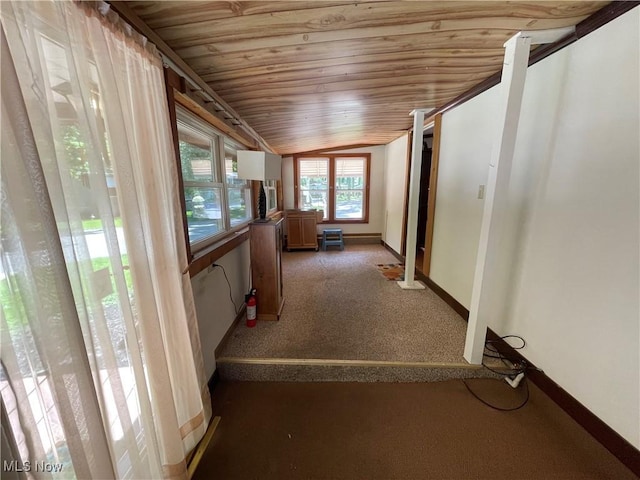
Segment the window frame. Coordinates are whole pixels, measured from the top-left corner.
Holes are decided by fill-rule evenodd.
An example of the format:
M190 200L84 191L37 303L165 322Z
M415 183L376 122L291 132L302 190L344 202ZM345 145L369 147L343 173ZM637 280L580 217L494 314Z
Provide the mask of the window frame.
M204 118L179 102L175 102L173 106L175 110L175 137L176 165L180 179L179 186L186 243L190 260L204 253L215 244L243 229L255 218L254 198L250 181L245 182L250 201L247 206L249 213L246 220L236 225L231 225L230 211L228 194L229 190L226 175L226 160L225 143L239 149L246 147L237 141L227 136ZM185 188L195 187L213 188L220 191L220 201L222 220L222 227L220 231L193 242L189 239L189 229L186 205ZM201 135L209 137L215 145L213 151L215 158L212 166L213 176L213 182L202 182L183 179L182 170L182 160L180 156L179 141L179 123Z
M227 147L233 150L237 169L237 150L244 150L244 145L229 137L220 134L222 141L222 148L224 156L221 160L223 169L222 174L224 178L223 182L225 186L225 197L227 201L227 206L229 225L228 231L234 231L238 228L241 228L250 222L255 218L254 198L252 181L243 179L244 187L234 183L229 183L226 170L227 151ZM234 225L232 223L229 190L242 190L245 198L245 206L248 212L244 220Z
M267 203L267 214L271 214L275 213L278 209L278 197L277 180L265 180L264 183L264 187ZM275 203L271 204L270 192L273 192L274 198L274 202Z
M369 152L361 153L328 153L306 154L297 154L293 156L294 178L294 206L296 209L300 208L299 198L300 194L300 160L309 158L328 159L328 212L325 212L327 218L318 223L327 224L358 224L369 223L370 199L371 156ZM336 159L343 158L365 158L365 166L363 196L363 206L364 214L362 219L344 219L336 218Z

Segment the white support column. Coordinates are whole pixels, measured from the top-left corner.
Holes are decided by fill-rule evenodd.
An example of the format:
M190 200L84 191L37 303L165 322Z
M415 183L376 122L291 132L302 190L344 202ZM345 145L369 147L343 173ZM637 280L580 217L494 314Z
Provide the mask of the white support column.
M549 43L560 39L573 31L572 27L568 28L531 32L520 32L505 43L505 54L501 80L502 104L498 113L499 117L497 134L491 156L478 249L464 354L464 358L471 364L481 364L483 355L490 310L490 302L505 301L501 298L496 298L491 289L495 284L497 259L500 255L499 242L507 199L512 163L531 44L536 43Z
M425 110L421 109L417 109L411 112L414 116L413 136L408 203L405 267L405 280L397 282L401 289L425 289L423 284L414 280L415 263L417 240L417 234L420 182L422 158L424 118Z

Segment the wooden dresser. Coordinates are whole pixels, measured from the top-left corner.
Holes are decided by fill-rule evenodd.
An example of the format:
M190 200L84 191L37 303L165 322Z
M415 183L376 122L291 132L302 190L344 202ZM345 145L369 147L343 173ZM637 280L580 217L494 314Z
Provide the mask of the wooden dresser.
M290 251L296 249L314 249L318 252L317 229L316 227L318 218L322 219L323 213L313 210L309 211L299 210L286 210L285 215L287 238L287 250Z
M283 235L283 218L276 221L272 220L268 222L251 222L250 227L250 249L252 285L257 291L257 320L279 320L284 302L282 276L282 265L281 258Z

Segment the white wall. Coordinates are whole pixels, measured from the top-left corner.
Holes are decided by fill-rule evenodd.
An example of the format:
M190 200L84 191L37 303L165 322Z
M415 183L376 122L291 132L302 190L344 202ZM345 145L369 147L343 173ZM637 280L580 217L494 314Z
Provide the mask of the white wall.
M192 283L204 360L205 371L208 378L212 375L216 367L214 351L235 319L236 315L229 294L229 288L221 268L217 267L209 270L204 270L192 278ZM244 303L244 294L248 292L250 285L250 271L249 242L246 241L214 263L224 266L224 268L230 281L233 299L239 309Z
M370 147L345 150L330 151L332 154L341 153L371 153L370 197L369 214L369 222L356 224L341 224L337 225L346 234L366 233L381 234L384 223L384 177L385 155L385 146ZM295 201L294 192L293 157L284 157L282 178L283 184L283 200L285 209L293 209ZM323 224L318 226L318 231L331 226L330 224Z
M384 242L398 253L402 253L402 245L403 219L405 207L407 167L408 159L408 135L403 135L386 146L386 156L384 176L385 208L384 214L383 237Z
M494 116L487 115L493 108L498 92L495 87L490 90L442 116L442 121L433 236L430 278L468 309L470 304L473 279L483 207L483 200L478 198L478 187L487 183L489 155L493 138Z
M529 68L512 174L500 265L494 266L504 273L497 287L491 328L500 334L520 334L528 341L523 354L633 445L640 449L640 198L639 39L640 7L635 9L548 58ZM490 149L486 147L486 138L492 139L493 100L497 87L444 115L431 273L434 281L468 307L469 303L482 206L476 198L478 185L486 178ZM481 149L467 149L465 144L483 142Z

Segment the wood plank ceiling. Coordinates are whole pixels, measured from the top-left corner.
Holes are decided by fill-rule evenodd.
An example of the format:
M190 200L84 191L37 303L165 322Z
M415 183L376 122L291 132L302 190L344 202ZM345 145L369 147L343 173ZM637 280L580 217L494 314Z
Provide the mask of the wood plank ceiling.
M576 24L609 2L572 1L508 2L466 1L372 1L348 2L326 1L258 1L168 2L133 1L125 3L151 28L222 98L279 153L285 154L326 149L351 145L384 145L404 134L413 125L409 112L416 108L439 107L501 69L504 42L518 31L557 28Z

